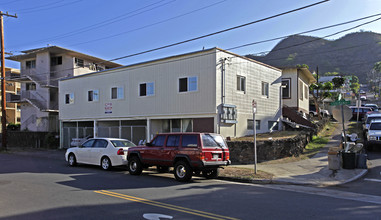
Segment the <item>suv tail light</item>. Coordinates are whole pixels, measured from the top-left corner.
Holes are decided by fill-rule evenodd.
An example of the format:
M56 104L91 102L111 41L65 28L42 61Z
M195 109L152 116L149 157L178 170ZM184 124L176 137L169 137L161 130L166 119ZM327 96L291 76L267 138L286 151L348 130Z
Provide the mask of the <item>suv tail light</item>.
M200 160L205 160L205 156L204 153L201 152L199 156Z
M117 155L124 155L124 151L121 147L117 152Z

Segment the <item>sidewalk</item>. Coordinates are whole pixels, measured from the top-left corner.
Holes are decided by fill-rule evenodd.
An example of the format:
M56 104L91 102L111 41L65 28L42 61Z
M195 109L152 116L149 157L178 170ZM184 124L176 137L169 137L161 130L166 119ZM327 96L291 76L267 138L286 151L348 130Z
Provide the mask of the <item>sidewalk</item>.
M341 130L339 126L332 134L332 139L314 156L310 159L303 160L295 162L278 164L271 164L265 165L257 164L257 169L275 175L271 180L254 180L255 183L269 183L284 184L307 185L324 186L344 184L355 180L363 176L367 173L367 169L341 169L334 172L328 168L328 158L327 154L330 147L336 147L340 145L341 137ZM230 165L233 167L242 167L254 169L254 164L248 165Z

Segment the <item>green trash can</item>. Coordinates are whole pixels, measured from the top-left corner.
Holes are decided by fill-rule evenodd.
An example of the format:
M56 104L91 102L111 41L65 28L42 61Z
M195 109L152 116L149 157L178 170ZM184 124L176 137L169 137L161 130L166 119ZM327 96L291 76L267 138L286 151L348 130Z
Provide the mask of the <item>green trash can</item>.
M342 155L342 165L343 169L355 169L356 167L356 153L352 152L344 152L343 150Z

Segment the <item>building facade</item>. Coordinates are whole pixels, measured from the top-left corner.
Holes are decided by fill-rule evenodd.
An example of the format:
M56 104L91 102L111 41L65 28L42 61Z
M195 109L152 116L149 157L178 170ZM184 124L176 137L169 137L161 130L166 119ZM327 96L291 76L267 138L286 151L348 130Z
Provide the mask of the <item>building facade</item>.
M21 110L21 130L52 132L58 132L59 128L58 117L59 104L58 99L58 81L62 78L79 75L111 68L117 67L121 65L103 60L99 58L94 57L74 51L55 46L49 46L47 47L24 51L21 52L24 54L7 57L7 59L20 62L21 71L19 75L13 75L7 79L10 82L17 82L21 83L21 91L16 95L9 96L8 103L19 103Z
M296 111L306 113L308 116L309 112L309 88L310 84L317 82L316 81L311 72L306 68L290 67L282 68L282 97L283 105L290 107Z
M18 104L16 103L8 103L7 101L6 106L6 119L7 125L11 123L12 124L16 124L20 123L20 109ZM7 80L5 85L6 93L6 100L8 100L8 97L18 94L20 91L20 83L16 82L7 82ZM20 74L20 70L18 69L11 68L5 67L5 73L6 77L7 77L12 75L17 76ZM2 116L2 112L0 112L0 116ZM0 133L2 130L2 128L0 128Z
M257 103L256 124L257 132L267 132L271 130L278 130L280 126L279 121L281 115L280 100L281 70L218 48L214 48L190 53L184 54L99 72L64 79L59 82L59 116L61 129L61 147L65 148L69 147L72 138L82 138L87 136L127 138L137 143L141 140L151 140L155 134L163 132L214 132L233 137L253 134L253 114L252 103L254 99Z

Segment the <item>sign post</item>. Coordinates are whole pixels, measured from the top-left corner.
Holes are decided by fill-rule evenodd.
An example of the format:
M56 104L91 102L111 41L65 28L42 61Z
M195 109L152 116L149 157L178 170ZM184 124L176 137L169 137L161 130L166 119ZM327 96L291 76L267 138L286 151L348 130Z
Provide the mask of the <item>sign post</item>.
M341 114L342 120L341 118L342 124L342 126L344 138L344 142L345 146L347 145L346 138L346 134L344 122L345 121L344 118L344 110L343 105L349 105L350 103L350 101L346 101L345 99L343 99L335 101L330 104L332 106L338 106L338 104L341 108Z
M254 144L254 169L256 175L257 173L257 155L256 138L256 125L255 116L257 109L257 102L253 99L252 103L253 113L253 124L254 138L254 142L253 140Z

